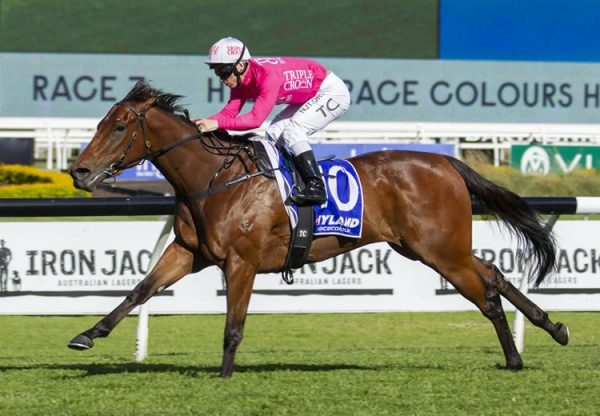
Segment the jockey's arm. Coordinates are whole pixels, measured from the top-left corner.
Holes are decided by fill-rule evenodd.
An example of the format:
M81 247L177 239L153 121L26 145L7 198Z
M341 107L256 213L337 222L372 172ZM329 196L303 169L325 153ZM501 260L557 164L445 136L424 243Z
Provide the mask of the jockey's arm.
M223 111L214 116L209 117L209 118L218 120L218 127L224 129L242 131L254 129L260 127L270 114L277 102L278 87L270 85L263 88L257 97L252 109L248 112L242 115L238 115L234 117L228 117Z

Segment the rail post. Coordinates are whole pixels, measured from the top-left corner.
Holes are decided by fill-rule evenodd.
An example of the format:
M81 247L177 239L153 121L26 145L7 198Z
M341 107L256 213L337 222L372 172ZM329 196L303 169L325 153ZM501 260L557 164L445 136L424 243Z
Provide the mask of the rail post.
M138 307L138 322L136 334L136 361L139 362L143 361L148 355L148 342L149 334L148 321L149 317L148 302L146 302ZM161 256L173 226L174 216L170 215L166 220L163 228L153 250L148 270L151 272Z

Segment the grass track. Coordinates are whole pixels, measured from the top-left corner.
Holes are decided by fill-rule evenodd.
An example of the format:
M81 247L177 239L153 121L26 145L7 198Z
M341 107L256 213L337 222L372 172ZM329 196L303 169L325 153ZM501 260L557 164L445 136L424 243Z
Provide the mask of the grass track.
M96 322L99 317L24 317L0 316L0 415L23 415L431 415L596 415L600 406L600 313L552 313L551 318L569 324L572 337L569 347L561 347L542 331L528 325L526 334L525 369L519 373L502 370L503 358L491 324L475 312L455 313L318 314L300 315L251 315L248 319L245 339L238 354L236 372L231 380L221 380L217 375L221 355L223 316L157 316L150 319L150 357L142 364L134 363L133 352L136 317L126 318L107 340L98 340L95 349L81 353L68 350L65 345L72 336Z

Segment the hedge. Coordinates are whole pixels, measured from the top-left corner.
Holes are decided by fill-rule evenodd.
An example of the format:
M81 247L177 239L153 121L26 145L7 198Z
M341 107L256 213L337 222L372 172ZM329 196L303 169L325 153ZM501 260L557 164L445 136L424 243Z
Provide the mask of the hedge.
M73 185L72 179L68 174L52 171L43 170L28 166L18 165L0 165L0 198L57 198L80 197L90 197L91 193L76 189Z
M470 164L473 168L485 177L493 182L510 190L522 196L600 196L600 172L592 169L580 170L576 170L568 174L528 175L523 174L515 168L507 167L497 167L487 164Z

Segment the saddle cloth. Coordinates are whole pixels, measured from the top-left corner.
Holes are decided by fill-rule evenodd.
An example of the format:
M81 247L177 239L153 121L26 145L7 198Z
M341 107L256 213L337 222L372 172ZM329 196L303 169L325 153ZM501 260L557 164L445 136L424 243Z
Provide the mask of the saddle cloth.
M323 174L327 195L327 202L321 205L313 207L315 221L313 235L338 235L353 238L360 238L362 232L363 218L363 194L360 179L353 165L349 161L332 159L318 162ZM290 202L289 197L294 183L291 171L285 166L283 158L272 142L259 137L250 139L262 144L269 158L271 166L274 171L280 195L289 218L292 231L298 223L298 206Z

